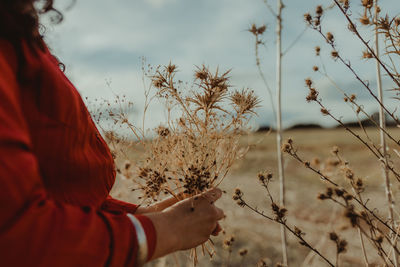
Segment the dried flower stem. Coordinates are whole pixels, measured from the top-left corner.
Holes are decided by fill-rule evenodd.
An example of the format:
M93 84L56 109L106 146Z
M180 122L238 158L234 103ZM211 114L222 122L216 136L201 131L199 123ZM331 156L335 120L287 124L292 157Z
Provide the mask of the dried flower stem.
M358 233L360 241L360 243L362 250L364 262L366 267L369 267L369 263L368 258L366 252L365 246L362 234L360 227L358 227Z
M285 192L285 183L284 164L283 155L281 150L282 142L282 134L281 101L281 90L282 64L282 46L281 42L282 30L282 10L284 6L281 0L277 0L277 10L278 10L276 18L277 22L276 34L277 36L277 45L276 80L277 90L276 88L277 117L276 121L277 123L277 132L276 136L277 140L277 150L278 170L280 185L280 205L284 208L286 199ZM282 248L283 264L288 267L288 251L287 246L286 227L283 225L281 225L281 236Z
M363 138L348 127L339 119L334 116L333 115L322 103L321 100L316 99L318 100L315 100L326 113L326 115L327 115L333 119L343 127L347 131L359 140L362 144L366 146L377 159L381 161L382 157L383 159L383 154L377 149L369 144ZM396 179L400 182L400 174L387 162L389 164L385 165L388 169L389 170L395 175Z
M266 78L261 68L261 60L259 54L259 47L262 42L260 39L259 34L255 34L255 39L256 37L255 44L255 49L256 65L260 76L266 88L269 95L271 107L273 112L274 118L276 118L277 117L276 112L275 104L274 104L272 92L271 88L268 83Z
M333 0L337 6L343 14L351 27L353 31L360 40L364 45L377 61L381 67L385 70L386 74L400 87L400 81L397 80L393 74L393 73L388 70L387 67L380 59L375 53L375 51L370 47L369 42L365 41L363 37L361 36L352 20L350 18L347 13L337 0ZM379 101L375 95L370 90L370 94L375 98L375 100ZM391 113L387 111L386 112L391 115ZM381 104L385 110L385 107ZM398 122L397 120L396 118L396 122Z
M288 143L289 147L284 151L287 153L299 162L308 169L315 173L323 180L327 182L333 186L341 189L346 194L348 194L354 196L341 187L326 175L321 172L321 170L319 170L311 166L308 162L304 160L298 155L296 150L295 149L292 144ZM373 211L375 209L371 209L366 206L366 201L365 203L362 199L360 200L359 198L355 197L356 198L353 198L358 204L380 223L393 233L397 233L395 229L391 227L388 223L381 218ZM338 202L341 204L343 203Z
M360 112L366 116L377 128L381 131L392 141L397 145L400 145L400 140L396 140L387 130L386 127L381 127L379 123L375 121L375 120L371 115L366 112L362 105L358 104L356 100L357 99L354 99L349 95L341 88L340 88L334 80L329 76L327 72L321 56L319 54L319 56L323 70L324 71L318 70L318 72L326 78L340 93L342 93L347 103L352 104L356 107L356 113Z
M238 202L240 206L249 208L250 210L263 217L271 221L276 222L279 224L291 233L298 239L299 239L300 244L308 248L314 252L330 266L334 267L335 265L331 262L317 249L305 240L303 236L306 233L299 231L301 230L293 226L293 228L288 225L286 220L284 217L280 217L274 218L257 209L257 208L250 205L243 199L243 197L242 193L236 195L237 197ZM276 205L273 199L268 190L268 194L270 198L271 199L273 200L272 205Z
M388 204L389 216L392 226L392 228L396 228L394 219L394 215L393 211L394 207L394 204L391 187L389 176L388 163L388 155L386 145L386 140L384 132L382 129L386 129L385 114L383 109L381 105L379 110L380 134L380 143L382 151L383 157L383 162L382 166L385 185L386 196ZM379 62L380 58L379 47L379 35L378 28L379 27L375 26L375 42L376 64L377 86L379 100L383 105L383 93L382 86L381 71ZM378 17L378 0L375 0L375 20L377 23ZM393 262L395 267L399 266L398 265L396 253L393 253ZM396 241L393 245L396 246Z
M363 86L374 99L387 114L398 124L400 124L400 120L394 115L394 112L390 112L383 104L379 99L378 96L373 93L368 83L361 79L361 78L354 69L351 65L351 63L343 58L340 54L336 52L335 54L335 58L340 60L350 71L354 76ZM336 46L333 40L323 33L320 27L314 27L316 26L312 27L318 32L321 34L321 35L332 48L335 52L336 50ZM383 65L378 58L377 60L381 66ZM365 42L360 35L359 39L360 37L364 43ZM369 44L365 43L368 47L368 49L372 49L367 45ZM373 53L373 56L376 57L376 53ZM395 79L392 74L390 75ZM352 25L355 27L353 23ZM386 70L390 73L387 69Z

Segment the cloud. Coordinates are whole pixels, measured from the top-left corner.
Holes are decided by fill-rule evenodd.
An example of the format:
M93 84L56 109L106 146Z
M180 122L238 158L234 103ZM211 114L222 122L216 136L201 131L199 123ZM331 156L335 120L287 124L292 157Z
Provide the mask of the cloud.
M174 0L147 0L147 1L152 7L157 8L161 8L168 4L176 3L178 1Z
M53 51L67 66L67 74L84 96L111 98L113 95L107 87L106 80L112 80L113 91L117 93L127 93L138 103L143 102L141 75L141 57L145 56L150 64L166 64L171 61L178 65L180 70L179 78L185 81L191 81L194 66L204 64L214 69L218 67L222 70L232 69L231 75L233 84L237 87L251 87L263 100L263 107L257 120L260 124L273 124L273 119L269 97L263 84L257 73L254 55L254 38L246 30L252 23L267 24L268 29L264 38L265 46L260 48L262 67L271 87L275 89L275 22L262 1L218 0L187 1L183 0L86 0L76 2L72 9L65 12L65 21L60 25L55 26L47 24L46 39ZM364 105L372 108L374 104L346 68L339 62L333 62L329 55L330 49L317 32L309 29L303 34L300 40L283 58L283 87L282 96L284 125L297 121L326 123L327 119L320 115L318 107L306 103L304 99L307 93L303 80L309 76L319 82L318 87L327 104L347 118L353 116L351 109L343 105L341 95L325 80L312 71L312 66L322 64L314 54L314 46L318 45L322 47L323 60L328 72L342 87L356 93ZM337 39L339 52L351 61L353 67L374 85L375 70L373 62L368 63L361 60L361 47L355 36L348 32L346 22L343 17L335 9L325 16L324 32L332 31ZM304 29L303 14L315 8L313 1L293 1L284 9L283 40L283 48L287 48ZM388 7L393 14L400 12L400 7L395 0L389 0L381 3L383 11ZM162 111L156 108L150 115L158 120L163 117ZM365 30L365 36L370 40L373 36ZM385 87L390 88L390 84L386 82Z

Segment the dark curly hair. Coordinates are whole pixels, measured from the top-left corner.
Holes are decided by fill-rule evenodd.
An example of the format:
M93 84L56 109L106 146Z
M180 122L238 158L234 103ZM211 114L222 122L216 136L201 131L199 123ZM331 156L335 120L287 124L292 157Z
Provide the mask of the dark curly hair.
M40 33L39 29L40 27L39 18L40 14L51 13L51 22L58 23L64 19L61 13L53 7L54 0L0 0L0 39L4 39L12 43L15 49L18 61L18 66L17 77L20 82L24 82L23 71L25 64L25 59L22 52L21 41L25 40L29 46L33 47L36 46L43 50L45 46L43 41L43 37ZM65 66L61 63L58 64L63 71Z
M30 44L36 44L41 46L42 42L42 37L39 32L39 15L50 12L52 13L51 21L57 22L61 22L63 18L62 14L53 7L53 0L0 0L0 38L15 42L25 39Z

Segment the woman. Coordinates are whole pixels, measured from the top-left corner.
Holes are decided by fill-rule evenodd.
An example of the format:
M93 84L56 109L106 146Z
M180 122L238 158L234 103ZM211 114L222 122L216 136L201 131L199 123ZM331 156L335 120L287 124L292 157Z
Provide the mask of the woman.
M178 250L193 248L206 241L211 234L218 235L219 228L218 221L225 215L213 204L221 195L221 190L213 189L199 196L178 202L170 199L148 208L143 208L111 198L109 192L115 180L113 160L107 146L95 126L77 91L58 67L59 63L50 53L38 32L38 14L54 11L52 0L0 0L0 182L2 190L0 197L0 265L5 266L138 266L145 262Z

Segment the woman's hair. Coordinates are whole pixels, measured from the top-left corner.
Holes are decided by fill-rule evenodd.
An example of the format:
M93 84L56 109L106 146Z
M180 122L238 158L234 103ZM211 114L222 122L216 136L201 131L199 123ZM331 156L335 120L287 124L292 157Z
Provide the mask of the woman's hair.
M23 39L27 40L29 44L36 44L41 46L42 42L42 37L39 32L39 15L45 13L52 12L53 14L51 19L55 22L59 22L63 19L62 14L53 7L54 0L0 0L0 38L8 40L13 42L17 42Z
M23 55L21 44L21 40L25 40L30 47L36 46L42 49L46 48L39 30L40 25L39 20L39 15L51 12L51 22L58 23L62 21L63 17L61 13L53 7L54 0L0 0L0 39L4 39L12 43L16 52L18 62L17 79L21 82L25 82L23 70L25 66L25 59ZM64 72L65 66L60 61L59 66Z

